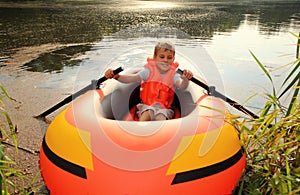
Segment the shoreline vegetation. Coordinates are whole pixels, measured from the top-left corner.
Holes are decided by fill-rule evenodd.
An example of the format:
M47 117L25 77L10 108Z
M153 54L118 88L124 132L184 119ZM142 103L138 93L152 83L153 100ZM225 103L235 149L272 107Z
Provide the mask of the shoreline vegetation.
M18 146L17 136L18 132L18 128L17 127L12 120L8 112L6 111L3 99L7 99L10 101L17 101L11 97L5 89L4 87L0 82L0 109L1 113L0 118L1 116L0 127L0 192L2 195L13 194L32 194L40 188L33 187L37 177L38 177L38 172L32 179L28 184L27 182L28 178L26 178L26 173L20 169L16 168L16 162L11 159L10 155L7 154L8 145L13 148L16 155L20 155L19 150L22 150L33 154L36 152ZM11 144L9 141L11 138Z
M296 60L285 66L291 66L290 73L282 82L281 88L278 91L273 84L273 80L270 73L251 51L251 53L254 58L272 84L273 88L271 94L265 94L267 101L264 107L260 109L260 115L258 119L250 119L234 120L234 124L240 133L240 138L247 152L247 167L235 194L286 194L291 195L300 193L300 104L299 92L300 88L300 75L299 71L300 67L299 50L300 36L292 33L297 39ZM281 99L285 94L292 95L290 102L287 106L283 105Z

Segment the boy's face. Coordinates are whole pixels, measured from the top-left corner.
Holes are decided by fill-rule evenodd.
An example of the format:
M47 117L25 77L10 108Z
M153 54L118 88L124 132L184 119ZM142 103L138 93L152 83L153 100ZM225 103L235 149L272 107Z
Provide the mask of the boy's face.
M157 50L156 55L154 55L154 60L158 69L161 73L164 73L170 70L172 64L175 58L174 53L174 51L163 49L165 48L162 48Z

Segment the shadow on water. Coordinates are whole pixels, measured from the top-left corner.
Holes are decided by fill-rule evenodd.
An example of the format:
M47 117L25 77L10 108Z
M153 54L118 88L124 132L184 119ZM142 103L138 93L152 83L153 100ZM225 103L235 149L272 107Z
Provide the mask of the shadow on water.
M226 1L205 3L198 1L185 2L179 1L168 2L174 7L167 7L155 8L147 7L141 8L137 3L144 3L141 1L134 2L128 1L124 2L108 1L79 1L38 1L22 3L18 2L9 3L9 0L2 4L0 0L0 13L1 17L0 24L0 56L10 56L14 53L16 48L27 46L33 46L51 43L59 43L63 44L76 43L85 44L99 42L106 36L110 36L115 33L123 29L136 27L146 25L156 25L166 27L175 28L188 34L193 38L199 39L205 41L209 41L216 32L230 32L236 30L247 15L250 21L257 22L259 26L260 33L272 34L281 31L289 31L289 26L294 25L299 26L299 15L300 5L299 1L276 1L276 3L269 1L248 1L241 3L234 1ZM22 68L30 71L49 72L61 72L65 66L75 66L80 64L80 60L74 60L72 56L78 53L83 53L90 50L90 46L69 47L65 49L49 53L43 54L37 59L24 65ZM148 35L154 37L158 35L149 31Z
M38 58L31 61L21 66L21 69L24 69L29 71L38 72L42 72L57 73L62 72L64 67L70 67L79 65L82 60L77 58L77 57L81 55L85 52L89 50L90 50L91 46L89 45L80 45L76 46L72 46L68 47L62 49L47 53L41 54Z

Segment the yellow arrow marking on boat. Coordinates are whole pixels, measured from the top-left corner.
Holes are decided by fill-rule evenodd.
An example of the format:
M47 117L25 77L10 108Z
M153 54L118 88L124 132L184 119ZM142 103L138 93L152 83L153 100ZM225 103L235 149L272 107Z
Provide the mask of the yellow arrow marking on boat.
M167 176L168 175L184 172L201 168L221 162L229 158L241 149L241 144L234 127L226 123L220 128L210 131L206 133L198 134L191 136L187 136L183 137L176 152L167 172ZM202 143L206 143L205 145Z
M66 121L65 117L66 109L56 117L54 121L50 125L46 133L46 142L48 146L55 154L68 161L88 169L93 170L92 154L89 149L91 146L91 136L89 132L79 129L71 125Z

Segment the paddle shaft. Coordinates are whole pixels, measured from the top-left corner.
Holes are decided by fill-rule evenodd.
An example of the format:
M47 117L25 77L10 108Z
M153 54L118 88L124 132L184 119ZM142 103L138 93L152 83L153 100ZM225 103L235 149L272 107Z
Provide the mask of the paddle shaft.
M259 118L259 117L246 108L241 105L235 101L229 98L215 90L215 87L211 87L197 79L193 77L190 80L196 84L203 88L207 91L208 91L208 94L221 99L228 103L235 108L240 111L255 119ZM178 68L177 73L182 74L183 74L183 71L179 69Z
M107 80L108 79L104 76L100 78L97 81L96 86L94 81L89 85L85 87L77 92L67 97L62 101L50 108L36 117L36 118L43 117L44 117L60 108L61 107L75 99L89 90L95 89L99 89L101 83ZM121 66L113 71L115 75L123 71L123 68Z

